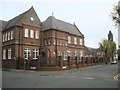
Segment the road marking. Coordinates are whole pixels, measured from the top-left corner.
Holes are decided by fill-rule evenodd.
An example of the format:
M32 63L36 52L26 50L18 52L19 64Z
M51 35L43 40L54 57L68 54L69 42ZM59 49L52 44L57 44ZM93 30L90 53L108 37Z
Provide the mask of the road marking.
M82 77L85 79L93 79L95 78L89 77Z

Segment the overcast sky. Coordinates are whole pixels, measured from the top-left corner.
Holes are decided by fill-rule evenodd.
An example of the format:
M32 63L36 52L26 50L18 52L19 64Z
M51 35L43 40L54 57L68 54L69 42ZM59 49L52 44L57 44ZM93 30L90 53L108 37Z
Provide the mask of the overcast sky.
M58 0L20 0L0 0L0 20L4 20L7 21L22 13L27 10L32 6L33 6L37 13L41 21L43 21L47 19L48 17L52 15L52 11L53 12L53 16L58 19L68 22L73 24L75 21L75 23L81 32L84 34L85 38L85 45L89 47L96 48L100 45L97 44L104 38L107 38L107 33L108 35L109 30L111 30L114 36L114 40L117 44L118 42L118 34L117 29L113 24L110 14L111 13L113 9L113 5L116 5L119 0Z

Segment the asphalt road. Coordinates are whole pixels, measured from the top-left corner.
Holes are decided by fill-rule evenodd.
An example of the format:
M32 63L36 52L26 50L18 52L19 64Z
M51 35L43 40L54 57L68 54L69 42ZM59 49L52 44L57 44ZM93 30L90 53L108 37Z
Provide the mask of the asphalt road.
M116 64L114 65L103 65L98 67L86 69L85 70L81 70L77 71L78 70L71 72L67 72L60 74L52 75L41 76L40 73L27 73L13 72L3 71L2 86L4 88L118 88L118 81L114 80L113 78L118 72L118 65Z

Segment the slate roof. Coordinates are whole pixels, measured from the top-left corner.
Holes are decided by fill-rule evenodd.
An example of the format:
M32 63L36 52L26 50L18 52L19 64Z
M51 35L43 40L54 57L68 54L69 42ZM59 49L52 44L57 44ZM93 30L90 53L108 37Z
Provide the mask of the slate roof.
M96 55L96 53L99 49L100 48L96 48L86 47L85 45L85 55Z
M54 29L66 32L72 34L77 35L83 37L84 36L79 30L75 24L71 24L57 19L53 16L49 16L46 20L47 21L42 22L42 29L43 31L51 29Z
M21 23L25 21L26 22L30 23L31 22L26 19L28 19L30 14L36 14L36 16L34 15L32 15L36 17L37 15L33 7L33 5L31 8L23 13L8 21L7 25L6 25L5 29L7 29L15 25L20 25ZM40 18L37 18L35 23L33 23L33 25L36 24L40 26L41 22L39 19ZM27 15L28 15L28 16L27 17Z
M7 24L7 21L0 20L0 30L3 30Z

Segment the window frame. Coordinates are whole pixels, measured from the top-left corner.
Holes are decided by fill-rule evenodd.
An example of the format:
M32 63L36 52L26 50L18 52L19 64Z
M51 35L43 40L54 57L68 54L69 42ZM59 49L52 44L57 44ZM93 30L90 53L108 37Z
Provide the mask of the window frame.
M13 31L9 32L11 33L11 41L13 38Z
M8 32L8 40L10 40L11 39L10 32Z
M80 45L83 45L83 41L80 37Z
M24 51L24 59L28 60L29 56L31 56L31 49L29 48L25 48ZM26 58L25 55L25 50L26 52Z
M33 59L35 59L36 61L37 57L38 55L39 57L39 50L37 49L33 49ZM35 58L34 56L35 54Z
M12 59L12 49L10 47L8 50L8 59Z
M5 42L5 35L3 33L2 41Z
M3 49L3 59L6 59L6 49Z
M39 39L39 31L35 31L35 39Z
M24 37L29 37L29 30L30 29L26 28L24 30Z
M63 60L67 60L67 52L64 52L63 59Z
M77 44L77 37L74 37L74 44Z
M71 43L71 36L68 36L68 43Z
M30 32L30 38L34 38L34 30L31 29Z

